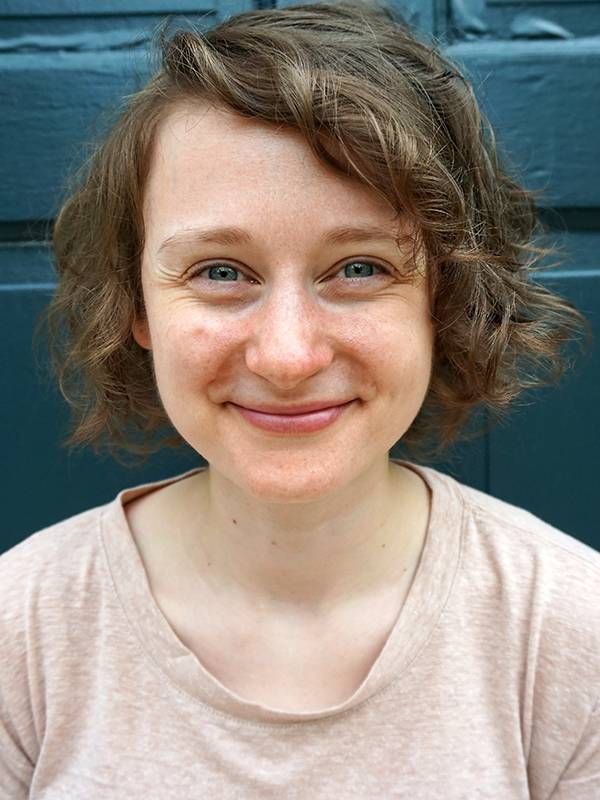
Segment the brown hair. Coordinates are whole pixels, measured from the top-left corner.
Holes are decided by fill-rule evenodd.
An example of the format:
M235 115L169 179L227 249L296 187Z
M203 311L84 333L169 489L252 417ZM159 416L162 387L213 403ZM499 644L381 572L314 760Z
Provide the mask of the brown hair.
M424 44L397 13L382 3L357 1L307 4L241 13L208 30L158 30L161 67L145 87L128 98L123 112L82 170L54 225L53 240L59 284L47 312L52 359L63 395L72 407L75 423L66 445L89 444L144 454L184 442L170 426L155 385L151 355L134 341L131 331L134 316L144 314L139 266L144 243L142 197L157 123L181 100L201 100L257 119L298 128L317 157L368 184L417 225L427 258L429 287L435 332L433 372L423 407L401 441L413 455L426 459L438 456L465 432L475 409L485 409L496 422L523 390L558 381L568 363L561 346L583 331L591 338L589 322L573 305L531 279L542 258L558 251L534 244L534 235L541 232L533 193L518 185L501 163L492 128L480 110L469 82L434 42ZM162 428L171 436L158 439Z

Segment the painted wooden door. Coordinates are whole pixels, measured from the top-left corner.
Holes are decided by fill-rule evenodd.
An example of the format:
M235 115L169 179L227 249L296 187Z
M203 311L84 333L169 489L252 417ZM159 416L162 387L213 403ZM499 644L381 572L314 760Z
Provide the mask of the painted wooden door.
M548 229L549 238L565 248L564 265L543 275L544 282L579 307L592 323L594 346L584 358L577 359L558 387L529 394L508 425L495 428L485 440L482 455L486 491L523 507L600 550L600 518L595 501L600 485L600 355L598 348L600 319L600 3L576 0L532 0L522 3L505 0L450 0L438 16L438 34L444 37L448 54L467 69L484 110L495 128L499 142L513 171L529 189L542 190L541 216Z

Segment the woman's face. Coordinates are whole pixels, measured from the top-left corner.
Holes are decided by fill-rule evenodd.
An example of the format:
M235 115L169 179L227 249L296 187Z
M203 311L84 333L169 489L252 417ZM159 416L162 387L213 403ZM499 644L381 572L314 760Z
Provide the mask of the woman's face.
M425 279L400 277L411 250L410 244L401 250L392 238L327 238L337 228L377 226L392 237L401 232L393 209L371 189L317 161L299 133L201 105L177 108L159 126L145 198L146 239L142 262L142 280L147 319L135 322L134 335L139 345L152 350L157 387L164 407L177 432L220 474L255 497L278 503L320 498L387 461L389 448L407 431L424 401L431 374L433 334ZM333 422L315 431L278 432L254 426L237 407L292 406L315 402L350 403ZM222 234L219 241L201 237L200 232L222 227L240 229L244 235Z

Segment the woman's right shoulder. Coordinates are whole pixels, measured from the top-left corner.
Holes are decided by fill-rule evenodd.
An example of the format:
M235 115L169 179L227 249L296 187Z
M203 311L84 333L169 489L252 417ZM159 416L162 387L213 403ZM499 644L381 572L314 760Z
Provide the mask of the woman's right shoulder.
M0 607L5 614L12 608L18 614L17 606L22 606L23 602L43 601L47 595L61 594L74 586L73 581L89 570L92 563L98 560L100 545L100 521L109 504L104 504L86 510L37 530L9 549L0 554Z
M0 785L8 767L28 779L39 754L46 724L49 718L48 704L54 688L77 674L77 660L81 658L82 644L94 637L93 624L103 600L103 588L106 584L106 570L100 534L102 517L108 504L86 510L36 531L0 555L0 638L2 653L0 666Z

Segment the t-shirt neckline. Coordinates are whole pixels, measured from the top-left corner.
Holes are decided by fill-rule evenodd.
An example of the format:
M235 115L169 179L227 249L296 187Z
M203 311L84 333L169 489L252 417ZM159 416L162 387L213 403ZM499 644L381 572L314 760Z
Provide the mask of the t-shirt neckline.
M424 648L440 618L450 593L458 566L462 532L463 505L458 482L434 469L399 459L390 459L420 474L431 489L431 505L427 531L416 573L402 609L383 648L362 683L351 696L341 703L324 708L299 712L283 710L249 701L229 689L207 670L196 655L181 641L165 617L152 594L146 570L128 524L123 505L134 498L202 471L202 466L172 477L122 490L103 510L100 522L100 534L114 587L131 628L148 657L179 690L216 711L250 722L293 722L314 720L346 712L364 702L397 679L409 668Z

